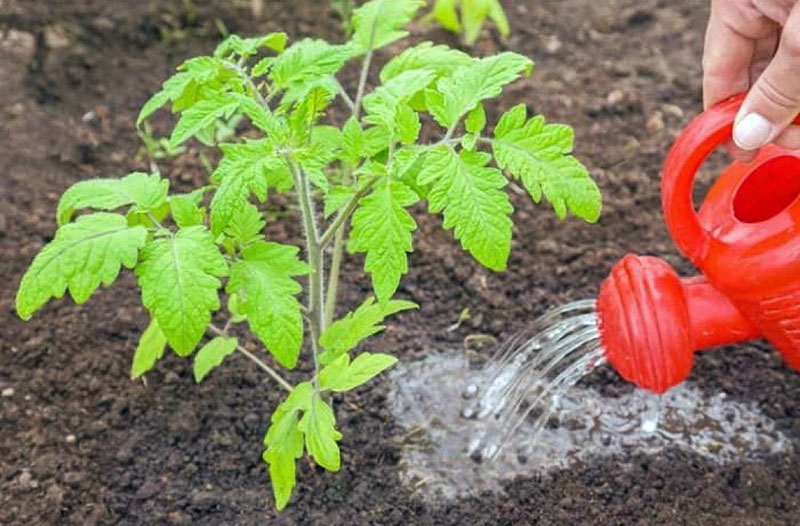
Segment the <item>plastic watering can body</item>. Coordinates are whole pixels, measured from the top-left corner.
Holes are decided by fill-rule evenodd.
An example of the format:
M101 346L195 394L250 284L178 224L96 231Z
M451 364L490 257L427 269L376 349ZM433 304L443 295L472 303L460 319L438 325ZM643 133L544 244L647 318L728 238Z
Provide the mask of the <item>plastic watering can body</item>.
M692 200L693 184L701 164L716 147L730 139L733 122L744 95L740 95L716 105L693 120L677 139L665 161L662 180L662 203L666 224L678 248L702 271L702 276L681 279L667 263L657 258L628 255L616 265L602 286L597 303L601 336L607 359L623 377L643 388L661 392L683 381L690 372L695 351L759 337L767 338L793 367L800 370L800 155L772 146L763 149L750 163L733 162L716 180L697 213Z

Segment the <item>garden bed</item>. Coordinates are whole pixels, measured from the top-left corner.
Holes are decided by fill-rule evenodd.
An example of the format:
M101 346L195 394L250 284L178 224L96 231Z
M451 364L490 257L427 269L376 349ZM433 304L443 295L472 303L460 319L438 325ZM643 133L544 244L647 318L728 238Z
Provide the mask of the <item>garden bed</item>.
M54 232L56 199L71 183L91 177L118 176L147 166L132 124L140 106L182 59L212 50L219 38L218 23L245 36L283 29L293 38L310 35L338 40L338 22L316 1L277 1L261 22L252 20L245 1L197 1L197 19L189 21L178 2L4 0L0 5L0 276L0 522L4 524L191 524L195 525L304 524L796 524L800 519L800 456L788 453L724 464L673 447L623 460L603 457L562 470L505 482L505 491L432 502L402 484L399 472L405 432L387 408L388 376L335 401L342 431L343 470L331 475L302 460L294 499L279 517L273 509L260 443L270 414L283 394L249 362L236 357L195 387L189 363L170 355L142 383L127 379L134 346L147 321L130 275L80 308L67 301L54 302L30 323L16 318L12 299L27 264ZM525 195L515 195L515 239L508 273L492 274L466 256L432 216L421 217L409 273L397 295L420 303L420 310L399 314L370 347L408 361L463 347L465 341L509 338L545 309L571 299L592 297L613 263L628 251L660 255L686 274L693 269L677 255L662 224L658 184L661 161L676 134L700 107L700 58L706 9L691 1L637 0L534 2L504 1L513 32L505 43L488 31L475 47L478 54L510 49L531 56L537 63L533 76L509 86L500 100L503 110L523 101L533 110L576 127L576 153L590 168L604 194L604 213L597 227L574 220L559 223L547 206L534 206ZM711 395L723 390L732 400L754 404L791 440L800 444L800 379L766 345L754 344L699 355L690 383ZM189 189L207 177L197 148L161 167L177 187ZM346 308L354 307L371 288L357 257L345 269L342 297ZM601 368L583 383L607 396L622 396L632 389L610 370ZM301 233L295 223L278 222L268 227L270 239L298 243ZM413 38L457 43L451 35L418 25ZM449 331L468 307L470 319ZM312 366L301 362L298 378Z

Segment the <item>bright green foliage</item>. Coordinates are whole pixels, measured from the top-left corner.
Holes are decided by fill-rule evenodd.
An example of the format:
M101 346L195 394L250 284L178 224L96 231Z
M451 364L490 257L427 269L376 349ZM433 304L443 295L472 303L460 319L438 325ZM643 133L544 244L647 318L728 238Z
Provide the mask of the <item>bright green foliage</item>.
M492 157L487 153L462 150L459 155L450 147L442 146L427 153L425 166L419 176L419 184L432 186L428 198L430 211L434 213L443 212L445 229L453 228L456 239L460 240L462 247L467 250L482 264L493 270L504 270L510 250L512 221L508 218L513 210L507 195L503 190L507 182L498 169L486 165Z
M219 119L229 118L239 107L239 100L222 95L216 95L199 101L183 112L181 118L176 125L170 138L170 143L174 146L179 145L198 133L212 125Z
M590 222L597 221L601 210L601 196L599 190L584 166L570 154L573 148L573 133L570 127L560 124L546 124L542 115L527 119L525 105L518 105L504 114L495 130L492 145L496 161L500 167L507 170L516 178L520 179L535 202L539 203L542 193L553 206L559 218L563 219L568 211Z
M308 273L307 265L297 258L298 248L270 242L259 242L242 250L242 259L233 265L227 287L227 292L237 294L239 311L247 317L250 328L279 362L287 368L292 368L296 365L303 339L303 324L300 304L295 297L303 289L293 277Z
M502 36L507 37L510 33L509 23L501 4L499 0L434 0L434 5L430 15L435 20L445 29L457 33L462 32L464 42L468 45L474 44L478 39L484 22L489 19L493 22Z
M211 312L218 310L220 306L218 291L221 285L219 278L227 275L228 267L207 229L203 225L179 229L177 233L151 240L142 250L141 262L135 269L142 292L143 304L157 321L172 348L182 357L192 352L201 339L211 318Z
M272 416L271 423L264 440L265 450L262 457L269 465L270 476L277 509L282 510L287 504L296 481L296 472L295 461L302 456L304 447L304 436L299 427L299 413L310 408L313 389L311 382L303 382L296 385L287 398L277 407Z
M66 191L58 205L56 237L37 255L21 282L15 307L24 320L51 298L69 293L80 304L101 284L110 284L124 266L135 271L150 321L134 353L130 376L136 379L151 369L169 346L180 356L189 356L206 337L212 338L193 357L194 378L198 383L238 348L290 393L274 412L263 443L277 509L286 507L296 482L296 461L305 453L326 470L338 470L341 462L340 439L329 396L361 386L397 362L393 356L357 349L370 337L384 330L388 317L417 305L394 297L409 266L417 224L413 214L428 212L443 215L443 225L480 264L498 272L506 267L511 246L513 209L506 189L508 178L519 180L537 203L544 195L561 218L568 211L590 222L598 219L600 194L582 164L573 157L571 128L528 117L524 105L511 109L496 123L486 116L505 86L533 69L530 59L510 51L478 59L446 46L423 42L398 53L381 69L378 86L371 87L369 68L379 57L371 52L407 36L407 25L424 2L417 0L371 0L353 12L351 41L337 45L309 38L290 43L283 32L249 39L231 35L211 54L186 60L143 107L137 121L149 143L165 142L173 155L205 146L220 151L200 156L212 176L196 191L170 194L169 181L157 174L133 173L122 178L79 182ZM362 254L374 293L352 311L336 319L338 279L346 251ZM487 0L463 0L448 5L468 35L476 34L484 17L497 18L498 3ZM147 118L166 105L175 114L171 140L152 138ZM271 367L295 368L306 349L307 381L290 385ZM362 65L358 86L342 85L336 77L349 60ZM304 236L303 248L274 242L289 235ZM146 148L155 172L158 155ZM264 348L247 350L257 339ZM447 4L439 1L436 8L440 14Z
M529 73L534 65L531 60L523 56L512 52L505 52L497 55L474 60L470 65L457 68L451 76L443 77L438 81L436 90L430 89L426 91L426 101L429 110L436 121L446 129L455 125L461 117L474 108L480 101L498 96L502 90L503 86L515 80L524 73Z
M272 63L270 76L277 89L295 88L309 82L316 82L320 79L336 73L351 56L351 50L344 46L329 44L323 40L303 39L292 45Z
M275 33L271 33L262 37L250 38L242 38L234 34L225 39L215 50L214 57L223 58L233 55L237 55L244 58L248 58L256 54L263 48L267 48L279 53L285 49L287 38L286 33L280 32Z
M351 362L348 354L343 354L338 358L334 360L320 372L320 387L324 390L331 390L337 392L345 392L364 384L375 376L396 363L397 359L392 356L380 353L374 353L365 352L360 354Z
M320 343L326 352L320 356L320 363L326 364L357 346L363 340L385 329L383 322L386 317L401 311L416 308L416 304L410 301L398 300L391 300L384 303L375 303L373 298L368 298L356 311L349 313L343 318L330 325L320 338Z
M262 233L265 223L263 216L255 206L249 203L245 203L244 205L234 211L226 228L225 233L243 248L263 239L264 237Z
M109 285L115 280L122 266L132 268L136 263L139 250L144 246L147 232L144 227L128 227L125 217L115 214L97 213L80 217L76 222L62 226L57 232L55 237L36 257L22 279L16 298L16 309L19 316L26 320L51 298L61 298L68 289L75 303L82 304L102 284Z
M337 471L340 467L340 451L336 442L343 437L335 428L335 416L331 407L323 401L319 393L314 393L311 398L309 406L298 424L298 428L305 436L305 443L307 451L318 464L331 471Z
M426 41L405 50L390 60L381 70L380 79L384 83L403 72L424 69L433 71L437 77L451 75L458 67L471 65L473 59L462 51L443 45L436 45Z
M140 338L133 358L131 370L131 378L135 379L152 369L156 362L162 357L166 347L167 341L156 320L152 319L150 323Z
M205 211L200 205L205 189L201 189L200 193L196 191L189 194L177 195L171 196L169 200L170 212L177 226L181 228L192 226L202 225L205 215Z
M197 383L201 382L206 375L213 369L220 365L226 357L236 350L239 341L235 338L218 336L211 340L201 348L195 356L194 361L194 378Z
M418 196L402 182L384 177L368 196L360 200L359 206L352 218L352 229L348 249L353 252L366 252L365 269L372 277L373 288L380 301L390 300L397 289L400 279L408 270L406 253L412 251L412 233L418 226L406 208L418 202Z
M425 2L421 0L372 0L364 4L353 12L352 26L354 31L350 42L355 52L360 54L383 47L408 35L408 31L403 29L412 19L420 7L424 6Z
M119 179L93 179L80 182L73 185L63 194L58 205L57 218L59 226L69 222L74 211L84 208L91 208L99 210L112 210L129 205L133 205L132 211L151 211L165 203L169 187L169 182L155 174L151 175L136 172Z
M273 187L282 192L292 187L292 181L284 160L273 153L271 146L267 140L249 141L239 144L223 144L219 145L224 155L218 167L211 177L212 181L220 184L215 193L210 205L211 211L211 226L212 232L216 237L227 227L234 214L245 206L251 193L261 202L266 201L268 188Z

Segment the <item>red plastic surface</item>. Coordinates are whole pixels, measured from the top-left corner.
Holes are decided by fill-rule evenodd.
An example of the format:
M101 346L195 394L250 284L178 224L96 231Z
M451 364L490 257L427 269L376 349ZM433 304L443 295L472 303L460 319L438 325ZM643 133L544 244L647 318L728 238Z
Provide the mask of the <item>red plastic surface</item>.
M722 143L730 140L733 121L745 95L738 95L717 105L695 118L677 139L665 161L662 182L662 202L666 223L676 245L701 271L704 277L680 279L667 263L652 257L625 256L602 285L597 304L602 340L608 361L627 379L641 387L660 392L683 381L690 372L694 351L760 337L768 339L794 368L800 368L800 154L769 145L751 163L732 163L715 182L697 213L691 198L696 173L707 156Z

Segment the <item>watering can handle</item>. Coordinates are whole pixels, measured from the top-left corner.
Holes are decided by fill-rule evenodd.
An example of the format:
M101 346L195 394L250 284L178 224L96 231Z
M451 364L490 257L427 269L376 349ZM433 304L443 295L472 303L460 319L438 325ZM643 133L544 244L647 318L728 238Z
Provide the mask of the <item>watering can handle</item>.
M692 191L697 172L706 157L721 144L731 139L734 120L746 94L742 93L733 96L715 105L693 119L676 140L665 161L661 185L663 211L668 229L676 244L693 263L698 264L704 259L711 241L711 234L702 227L692 201ZM794 124L800 124L800 114L794 119Z

